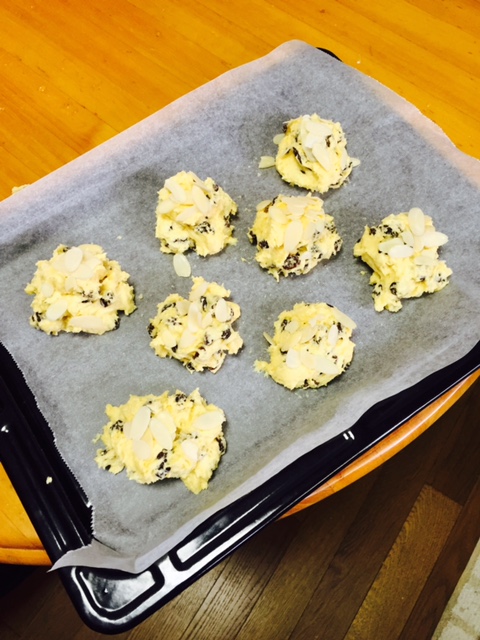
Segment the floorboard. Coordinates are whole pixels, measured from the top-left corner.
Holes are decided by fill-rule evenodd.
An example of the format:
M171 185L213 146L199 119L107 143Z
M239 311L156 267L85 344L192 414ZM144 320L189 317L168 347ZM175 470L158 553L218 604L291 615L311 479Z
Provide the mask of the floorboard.
M346 640L370 640L374 638L395 638L400 634L444 545L461 509L459 505L426 485L422 490L384 562L380 571L355 617L351 626L346 635ZM417 562L412 562L412 558L418 558Z

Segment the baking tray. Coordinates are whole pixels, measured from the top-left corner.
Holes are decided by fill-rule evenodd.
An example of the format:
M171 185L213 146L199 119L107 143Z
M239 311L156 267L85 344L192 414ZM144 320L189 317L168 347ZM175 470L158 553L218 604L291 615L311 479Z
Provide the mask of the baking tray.
M181 543L142 573L134 575L112 570L71 567L58 569L62 581L81 618L92 629L105 634L119 633L136 626L194 582L264 527L281 516L313 491L451 388L480 368L480 341L468 354L456 362L432 374L417 384L373 406L348 430L310 451L258 488L208 519ZM67 551L89 543L91 539L91 508L81 488L58 454L51 431L36 406L35 401L20 372L4 347L0 343L0 447L2 462L50 558L54 562Z
M353 426L349 425L344 432L310 451L249 493L207 519L179 544L144 571L133 575L114 570L88 568L78 566L57 569L70 598L86 625L101 633L113 634L125 631L137 625L185 589L264 527L284 514L313 491L458 383L480 368L480 342L469 353L454 363L432 374L413 386L372 406ZM53 436L19 370L6 349L0 344L0 452L1 460L51 560L55 562L68 551L90 544L92 538L92 510L87 497L59 454Z

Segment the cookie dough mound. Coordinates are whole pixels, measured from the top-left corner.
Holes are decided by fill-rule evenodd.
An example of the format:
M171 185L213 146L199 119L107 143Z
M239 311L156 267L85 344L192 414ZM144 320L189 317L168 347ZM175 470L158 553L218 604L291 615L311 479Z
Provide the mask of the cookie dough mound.
M108 259L102 247L92 244L83 244L78 246L68 247L62 244L56 248L50 260L42 260L37 263L37 269L32 280L25 289L26 293L34 296L32 303L33 314L30 319L30 325L52 335L57 335L61 331L75 333L82 332L99 335L118 327L120 310L129 315L136 309L133 288L128 282L129 274L121 270L119 263Z
M260 361L255 362L256 371L265 373L278 383L291 390L299 388L317 388L326 385L345 371L352 361L355 346L350 338L356 326L355 322L338 309L326 303L311 304L307 303L297 303L292 310L282 312L274 324L274 338L264 334L270 344L269 348L270 362Z
M438 259L438 248L447 242L448 238L445 234L435 230L431 217L424 214L420 208L413 208L408 212L388 215L377 227L366 227L363 236L354 247L354 256L360 258L374 270L369 282L373 287L374 308L379 312L385 309L395 313L402 308L401 299L419 297L425 293L432 293L440 290L448 284L448 279L452 272L443 261Z
M284 180L290 184L305 188L309 190L324 193L333 188L339 188L351 173L353 167L359 164L359 160L350 158L346 150L346 138L340 123L322 119L316 114L300 116L285 123L283 136L278 136L278 148L275 160L276 169Z
M150 345L159 357L175 358L184 364L191 372L208 370L214 373L221 367L227 354L237 354L244 343L238 332L233 329L233 324L239 317L241 312L238 304L227 300L231 292L217 283L209 283L200 277L194 277L191 291L188 300L176 293L169 296L159 305L156 317L151 320L148 330L152 339Z
M179 390L171 396L167 391L160 396L131 396L126 404L119 406L107 405L106 411L109 421L94 441L102 441L103 447L98 450L95 459L99 467L117 475L125 468L128 478L142 484L149 484L168 478L180 478L189 490L196 494L208 487L208 483L226 450L226 443L222 428L225 418L223 410L205 401L196 389L188 396Z
M266 269L278 281L280 276L308 274L321 260L329 259L339 251L343 243L337 231L333 217L323 211L323 202L320 198L311 196L287 196L281 195L270 201L261 202L257 207L257 215L253 226L248 233L250 241L257 246L256 259L262 268Z
M237 243L232 236L233 230L230 218L237 213L237 206L230 196L210 178L203 181L192 172L183 171L165 180L164 186L159 192L158 204L156 210L156 236L161 242L161 250L165 253L183 253L191 249L201 256L205 256L219 253L228 245Z

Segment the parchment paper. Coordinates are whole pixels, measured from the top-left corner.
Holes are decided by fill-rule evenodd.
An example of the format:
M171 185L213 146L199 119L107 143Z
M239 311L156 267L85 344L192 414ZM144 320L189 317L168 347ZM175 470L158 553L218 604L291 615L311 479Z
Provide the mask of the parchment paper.
M78 564L141 571L169 550L207 516L252 489L315 446L348 429L373 404L408 387L466 354L479 340L478 230L480 163L457 150L443 133L408 103L368 77L304 43L293 41L281 46L266 57L228 73L179 100L82 157L0 203L0 338L18 363L56 437L59 452L74 473L94 507L94 544L67 554L56 564ZM226 285L243 311L237 326L246 344L238 357L229 357L218 373L191 374L175 361L158 358L150 347L147 326L159 302L175 290L186 296L192 283L175 275L171 256L162 254L154 234L156 195L166 178L181 170L192 170L203 178L212 177L234 198L240 210L234 226L238 244L209 259L189 255L194 274ZM304 193L285 184L274 169L258 170L259 157L276 153L272 140L287 119L312 112L341 123L347 135L349 154L362 160L348 183L324 196L326 212L333 215L345 243L339 256L304 277L277 282L257 265L246 234L253 222L256 203L281 193ZM223 408L229 421L225 431L229 448L207 490L195 497L178 481L163 481L147 487L97 469L93 439L106 423L105 404L124 404L129 395L181 390L187 393L198 387L205 398ZM98 243L130 273L137 295L138 309L131 317L122 317L119 329L103 336L46 335L28 326L31 299L23 291L39 259L49 258L58 243L76 244ZM353 258L352 251L366 224L377 224L385 215L420 206L450 238L441 255L454 272L449 285L440 293L405 302L400 313L374 312L368 268ZM253 371L254 360L267 357L263 331L271 332L277 315L300 301L325 301L338 307L357 321L356 350L351 369L325 389L291 392Z

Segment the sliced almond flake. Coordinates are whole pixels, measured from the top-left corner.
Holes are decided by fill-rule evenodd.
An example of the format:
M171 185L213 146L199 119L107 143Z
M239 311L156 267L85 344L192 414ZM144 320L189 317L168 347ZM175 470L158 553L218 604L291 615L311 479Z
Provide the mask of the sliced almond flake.
M330 328L327 335L327 340L330 346L334 347L337 344L339 332L338 328L336 324L333 324Z
M339 369L338 365L329 359L323 356L317 355L315 358L315 369L320 373L331 375L336 375L340 373L340 369Z
M223 411L216 410L212 411L209 411L195 419L192 425L192 430L207 430L216 429L220 428L225 419Z
M195 183L192 188L192 195L193 201L195 205L202 214L207 214L211 210L212 206L211 200L207 197L204 191L198 186Z
M305 129L309 132L314 133L321 138L325 138L329 136L333 136L334 133L331 127L326 123L309 117L304 120Z
M317 199L309 195L304 196L282 196L282 200L288 207L292 209L296 207L300 208L303 212L305 208L314 204L315 204Z
M202 328L203 315L199 306L198 302L191 302L188 312L188 330L194 333Z
M164 215L170 213L175 208L175 204L170 198L165 200L160 201L157 207L156 212L156 213L160 215Z
M289 335L282 334L282 339L284 350L292 349L299 345L301 340L301 332L297 332Z
M398 245L403 245L403 243L402 239L397 237L398 238L392 238L388 240L379 243L378 247L379 251L383 252L384 253L388 253L391 248Z
M256 205L256 210L259 211L264 209L273 203L272 202L271 200L264 200L262 201Z
M185 330L182 335L179 342L178 347L179 345L180 350L188 349L190 347L195 343L196 339L195 335L190 332L191 331Z
M228 322L231 317L230 309L227 303L224 298L220 298L217 303L215 307L214 314L216 318L219 322Z
M194 205L189 205L184 207L182 211L176 216L175 220L180 223L187 224L191 222L198 214L198 210Z
M130 435L131 439L136 440L140 440L146 431L150 421L151 415L151 409L147 406L142 406L137 412L134 417L132 421L132 425Z
M299 352L296 350L291 348L287 352L285 360L286 366L289 368L294 369L298 368L301 364Z
M317 327L315 326L307 325L302 329L301 336L301 342L303 343L311 341L317 332Z
M311 162L315 162L317 161L312 149L310 147L302 145L302 149L303 153L307 160Z
M414 248L404 244L393 246L388 250L388 254L391 258L396 259L407 258L411 257L414 253Z
M140 460L144 461L149 459L153 457L153 451L151 447L148 443L143 440L133 440L133 452L136 457Z
M298 329L299 329L300 325L298 321L294 319L288 322L285 327L285 331L286 331L291 334L295 333Z
M153 449L154 444L154 440L153 435L148 427L141 439L143 441L147 443Z
M305 136L302 139L302 144L306 147L313 149L314 145L315 145L322 142L323 136L311 132L307 132Z
M69 272L74 272L80 265L83 259L83 251L78 247L71 247L64 255L64 261L65 269Z
M191 267L189 262L187 258L184 254L178 253L173 256L173 264L175 272L179 277L190 277L191 273Z
M169 190L172 195L172 197L176 202L181 203L187 203L187 195L185 190L182 186L177 183L175 179L170 178L165 181L165 187Z
M161 327L161 331L159 333L160 338L162 344L171 349L177 345L177 340L175 336L171 332L168 328Z
M87 265L94 270L98 267L103 263L102 259L99 258L95 256L91 256L84 260Z
M304 213L305 213L306 205L299 202L295 202L292 198L287 204L287 214L292 218L298 220L303 217Z
M308 368L308 369L315 370L315 359L316 361L314 354L311 353L305 349L300 350L300 358L301 364Z
M208 328L212 324L213 320L213 316L211 312L208 312L203 316L201 325L203 330L204 329Z
M261 169L270 168L274 166L275 166L275 158L272 156L261 156L258 166Z
M270 335L265 332L263 334L264 337L270 345L273 345L274 343L273 339Z
M356 158L350 158L352 168L354 168L360 165L361 163L360 159Z
M55 321L58 320L64 316L68 308L68 303L65 299L61 299L49 306L45 314L47 319L51 321Z
M332 171L332 159L329 150L324 142L322 142L314 145L312 150L316 160L319 162L326 171Z
M335 310L335 315L338 321L344 326L352 330L356 329L357 326L355 322L348 316L344 313L338 309Z
M283 133L279 133L274 136L273 141L274 144L279 145L285 136Z
M155 418L160 420L168 429L173 436L176 432L176 426L175 421L172 415L168 411L164 410L164 411L155 412L154 415Z
M278 206L271 206L269 209L269 215L271 219L280 224L284 225L288 223L289 219L287 213L283 209Z
M434 265L436 262L436 258L428 254L421 254L417 256L416 256L414 260L415 264L418 266L430 266Z
M181 447L185 456L191 461L196 463L198 461L199 451L197 444L192 440L185 440L181 442Z
M175 303L179 316L184 316L188 314L190 306L190 301L182 298L183 299L179 300Z
M106 330L105 324L101 318L96 316L80 316L70 318L69 325L80 329L89 332L96 333L100 333Z
M171 450L173 446L173 439L172 435L170 431L164 423L159 419L154 417L150 419L149 425L149 429L151 432L158 445L162 450L164 449Z
M284 247L287 253L291 253L296 250L302 238L303 232L303 223L299 220L294 220L289 223L285 230Z
M448 242L448 236L442 232L436 231L427 231L422 236L425 248L430 248L442 246Z
M408 213L408 220L411 230L414 235L419 236L423 235L425 228L425 216L422 210L417 207L413 207Z
M46 298L48 298L52 296L55 290L53 285L49 282L45 282L41 284L40 290L41 294Z
M64 286L66 292L73 290L76 287L77 283L76 278L73 276L69 275L65 280Z
M196 301L206 294L206 293L210 284L204 280L197 280L191 290L189 297L190 301Z
M78 265L78 268L73 271L72 276L77 279L84 280L90 280L95 276L94 271L90 265L86 263Z
M60 273L64 274L68 274L69 273L66 268L65 265L64 261L65 257L65 253L61 253L61 254L55 256L51 259L50 264L52 268Z
M413 234L411 231L407 230L401 233L401 237L404 243L409 246L413 248L415 243L415 239Z
M424 248L424 243L423 236L416 236L415 234L414 238L414 242L413 247L415 253L417 253L421 252Z
M313 239L314 235L317 231L317 225L313 222L309 222L305 228L304 227L302 238L302 243L307 244L307 245L311 243Z

